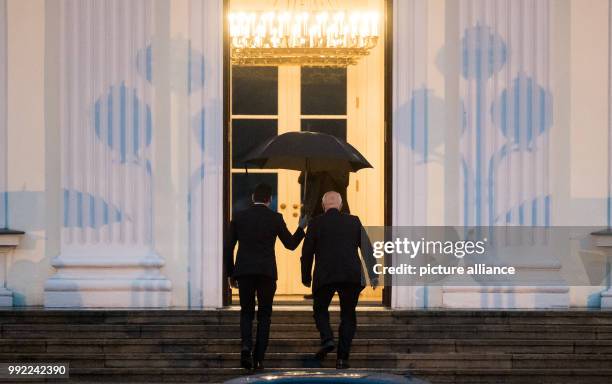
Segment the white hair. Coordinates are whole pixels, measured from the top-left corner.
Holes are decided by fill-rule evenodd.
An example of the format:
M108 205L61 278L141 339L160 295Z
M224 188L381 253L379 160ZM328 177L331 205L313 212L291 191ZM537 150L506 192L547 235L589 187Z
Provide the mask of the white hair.
M328 207L333 208L337 208L339 209L342 205L342 198L340 194L338 192L334 191L329 191L324 194L322 198L322 202L324 209Z

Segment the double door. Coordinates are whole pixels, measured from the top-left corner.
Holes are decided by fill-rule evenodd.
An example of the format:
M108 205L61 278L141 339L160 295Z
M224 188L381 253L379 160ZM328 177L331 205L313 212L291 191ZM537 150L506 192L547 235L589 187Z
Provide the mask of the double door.
M232 199L232 213L249 205L251 191L256 184L264 182L273 187L272 209L282 214L290 232L297 228L301 207L301 187L298 181L299 171L247 169L240 159L268 138L290 131L310 131L327 133L349 141L364 153L369 160L380 157L382 153L372 141L373 132L367 133L365 124L359 124L359 103L357 89L358 72L351 74L348 68L287 66L271 67L232 67L231 82L231 130L230 145L232 157L231 181ZM383 216L382 203L366 202L368 194L374 199L384 183L367 185L367 179L359 176L380 177L382 169L375 169L351 175L349 187L347 193L352 211L360 216L364 224L380 225ZM299 299L310 290L301 284L300 260L301 246L295 251L287 251L278 240L276 250L279 277L277 295Z

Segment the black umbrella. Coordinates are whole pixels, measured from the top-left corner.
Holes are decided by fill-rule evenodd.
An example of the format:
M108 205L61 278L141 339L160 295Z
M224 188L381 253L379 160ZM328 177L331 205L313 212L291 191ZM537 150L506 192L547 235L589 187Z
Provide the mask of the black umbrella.
M243 162L260 168L297 170L305 172L303 199L306 195L308 172L336 171L355 172L364 168L372 168L372 166L363 155L349 143L334 136L322 133L312 132L289 132L271 138L244 157Z
M251 152L242 160L246 163L260 168L275 169L288 169L309 172L315 172L336 170L340 171L355 172L364 168L372 168L371 164L355 148L345 141L328 134L312 132L289 132L271 138Z

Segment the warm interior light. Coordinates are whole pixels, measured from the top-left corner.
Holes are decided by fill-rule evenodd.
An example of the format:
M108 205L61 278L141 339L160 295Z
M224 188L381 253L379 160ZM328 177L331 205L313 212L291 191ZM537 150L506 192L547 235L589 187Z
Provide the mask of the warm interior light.
M377 12L347 12L341 11L333 12L321 11L312 13L283 11L284 12L233 12L229 14L229 26L233 60L237 63L246 61L251 64L259 64L258 57L262 63L276 60L278 64L283 64L283 57L291 58L286 62L299 63L299 57L306 57L308 62L312 62L314 55L318 55L324 62L334 64L333 57L340 57L339 65L353 64L357 57L367 55L369 50L376 46L379 34L379 16ZM317 49L316 53L309 49Z

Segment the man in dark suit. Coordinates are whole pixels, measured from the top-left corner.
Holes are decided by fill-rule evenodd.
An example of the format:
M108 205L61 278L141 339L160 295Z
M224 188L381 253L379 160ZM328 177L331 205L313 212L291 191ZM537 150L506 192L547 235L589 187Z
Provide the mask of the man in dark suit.
M293 235L288 230L282 215L269 209L272 191L271 186L261 184L256 187L252 196L253 206L236 214L229 227L226 240L225 259L226 272L232 287L239 289L240 305L240 323L242 344L241 355L241 366L246 369L263 369L263 362L269 336L273 300L276 289L277 271L275 255L275 242L278 237L287 249L295 250L305 235L303 229L307 221L305 217L300 218L300 225ZM255 297L257 297L258 308L257 315L258 321L255 348L252 348L252 325L255 313ZM239 244L234 264L234 247Z
M332 191L323 196L322 203L325 213L311 220L302 250L301 267L303 284L310 287L312 282L314 319L321 338L321 347L316 356L320 361L335 348L333 333L329 321L329 305L336 291L340 299L341 319L336 367L340 369L349 368L348 361L352 341L356 328L356 307L360 293L365 286L365 280L358 252L360 248L368 271L371 285L375 288L378 279L372 268L375 263L370 242L358 217L341 213L342 200L339 193ZM313 262L316 258L313 282L311 275Z

